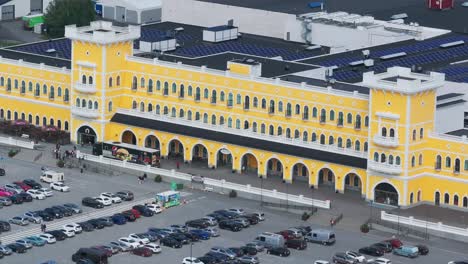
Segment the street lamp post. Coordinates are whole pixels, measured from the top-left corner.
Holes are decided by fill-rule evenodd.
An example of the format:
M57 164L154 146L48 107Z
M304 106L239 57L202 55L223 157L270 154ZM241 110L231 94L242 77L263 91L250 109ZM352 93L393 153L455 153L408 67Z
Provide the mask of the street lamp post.
M263 175L260 175L261 183L261 208L263 205Z
M370 200L370 213L369 224L371 228L372 226L372 222L373 214L372 216L373 208L373 200Z
M398 205L397 210L398 208L398 212L397 225L397 237L399 237L400 233L400 223L399 219L400 215L400 205Z

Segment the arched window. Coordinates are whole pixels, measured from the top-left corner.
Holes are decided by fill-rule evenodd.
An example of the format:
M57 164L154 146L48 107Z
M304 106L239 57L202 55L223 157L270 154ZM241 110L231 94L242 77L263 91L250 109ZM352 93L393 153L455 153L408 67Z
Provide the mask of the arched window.
M308 133L309 132L305 131L303 133L303 141L308 141Z
M153 93L153 80L151 79L149 79L148 82L147 92L149 93Z
M209 97L209 91L206 87L204 90L204 99L208 99Z
M155 112L158 116L160 113L160 105L156 105L156 110Z
M270 100L269 113L274 113L275 111L275 102L274 100Z
M57 96L60 97L62 96L62 89L63 88L59 87L57 89Z
M347 116L347 123L349 124L353 123L352 122L353 117L351 113L348 113Z
M320 139L320 144L325 144L325 135L321 134Z
M0 77L0 86L4 86L4 77Z
M140 79L140 88L145 88L145 79L146 78L142 77Z
M377 162L379 161L379 155L376 151L374 154L374 161Z
M172 92L173 94L177 93L177 84L176 83L172 83Z
M315 107L313 107L312 112L312 117L316 118L317 116L317 108Z
M423 158L422 154L419 154L418 160L418 164L421 166L423 163Z
M455 159L454 168L454 173L458 173L460 172L460 168L461 164L460 163L460 159L458 158Z
M355 120L355 127L356 129L360 129L361 127L361 117L358 113L358 115L356 115Z
M108 82L108 86L110 89L113 85L113 78L111 77L110 76Z
M63 100L66 102L70 101L69 100L69 91L67 87L64 91L64 95Z
M55 95L55 90L54 86L50 86L49 98L52 99L54 99Z
M290 128L286 128L286 138L291 138L291 132Z
M459 196L455 194L453 200L453 205L458 206L459 204Z
M413 204L414 200L414 195L412 191L410 194L410 204Z
M21 92L23 95L26 91L26 85L25 81L22 81L21 86Z
M257 108L258 106L258 99L259 98L255 97L253 99L253 107Z
M250 121L246 120L244 122L244 129L247 129L245 130L249 129L249 122Z
M300 137L300 131L296 129L294 133L294 137L295 139L299 139Z
M311 136L311 140L312 142L316 142L317 140L317 136L315 132L313 132Z
M158 79L156 82L156 89L157 91L161 90L161 83Z
M444 198L444 204L449 204L450 202L450 195L447 193L445 193Z
M68 121L65 121L64 126L64 130L68 131L69 130L69 126Z
M232 119L230 116L228 119L228 127L231 128L232 128Z
M38 126L40 125L40 118L41 117L37 116L35 118L35 125Z
M211 119L211 123L212 125L216 125L216 115L212 115Z
M278 126L277 131L277 135L280 136L283 134L283 130L281 126Z
M274 135L274 127L275 126L271 125L269 127L269 135Z
M14 81L14 88L17 89L18 89L18 85L19 87L18 82L18 81L16 78Z
M393 155L389 155L389 159L387 160L389 160L388 162L391 166L394 162L394 158Z
M121 85L121 81L120 76L117 76L116 81L116 85L119 86Z
M304 120L308 120L309 118L309 110L308 106L304 106L303 113L303 118Z
M170 114L169 113L169 110L167 106L164 106L163 110L163 114L166 115ZM199 120L199 113L197 111L198 117L198 119L195 120Z
M36 83L35 93L33 94L37 97L40 96L40 84Z
M424 129L422 128L420 128L420 139L423 139L424 135Z
M144 102L140 102L140 112L144 112L145 110L145 106Z
M344 120L344 116L343 112L339 112L338 115L337 125L339 126L343 126Z
M31 92L32 92L33 88L33 84L34 83L30 82L28 84L28 91Z
M416 139L416 130L413 130L412 134L412 138L414 142Z
M252 130L253 132L257 132L257 123L255 122L253 122L252 126Z
M54 119L52 118L50 118L49 124L50 126L54 126Z
M439 155L437 155L436 158L436 163L435 168L440 170L442 165L441 166L442 161L442 157Z
M225 95L224 91L221 91L220 94L220 101L223 102L225 101Z
M337 147L342 148L343 146L343 141L341 137L338 137L337 142Z
M414 167L415 165L415 156L412 156L411 161L411 166Z
M286 108L286 116L291 116L292 112L291 106L292 107L290 103L287 103Z
M43 86L43 94L47 94L47 86L45 83Z
M261 126L261 133L264 134L265 134L266 127L265 124L262 123Z
M238 105L242 104L242 96L239 94L237 94L237 98L236 102Z
M361 141L357 140L355 142L355 149L356 151L360 151L360 142Z
M387 131L386 127L382 127L381 130L381 135L382 137L386 137L387 135Z
M335 117L335 111L334 110L330 110L329 117L330 121L334 121Z
M395 136L395 130L392 128L390 128L389 131L389 136L392 138L396 137Z
M468 206L468 197L465 196L463 199L463 207L467 208Z
M184 118L185 116L185 114L184 109L180 109L179 112L179 116L180 118Z
M86 84L87 83L87 79L86 75L82 75L82 84Z
M98 108L98 103L96 100L94 103L94 109L97 110Z
M79 98L77 98L76 101L76 103L75 103L77 107L80 107L81 104L79 103L81 102Z
M351 139L347 139L346 144L346 148L348 148L348 149L352 148L352 143Z
M329 136L329 137L328 141L329 145L333 145L334 143L334 137L333 136Z
M42 124L44 126L48 125L47 124L47 118L45 117L43 117Z
M400 156L396 156L395 160L395 164L399 166L400 164L401 166L401 160Z
M137 103L138 102L134 101L132 103L132 109L136 110L137 108Z
M171 117L176 117L177 114L176 109L174 106L171 110Z
M168 82L164 82L163 93L164 96L168 96L169 92Z
M446 162L445 166L448 168L451 167L451 158L450 157L446 157Z
M190 84L188 87L188 91L187 92L188 96L192 96L192 87Z
M326 111L325 109L321 109L321 111L320 122L324 123L326 120Z
M192 111L189 110L187 116L187 118L188 120L192 120Z
M216 90L212 90L211 101L211 103L215 104L217 101L217 94Z
M283 102L281 101L279 101L278 106L278 110L279 112L283 112Z
M94 77L90 76L88 78L88 84L92 85L93 83L93 78Z
M224 125L225 121L224 117L222 116L220 116L219 120L219 124L222 125ZM256 126L256 123L255 124Z
M262 109L266 109L266 99L263 98L261 101L261 107Z
M108 106L108 111L111 112L113 111L113 106L112 101L109 101Z
M137 90L138 81L136 76L135 75L132 79L132 85L131 89L133 90Z
M298 115L300 114L300 108L301 108L299 104L296 104L295 107L295 114Z

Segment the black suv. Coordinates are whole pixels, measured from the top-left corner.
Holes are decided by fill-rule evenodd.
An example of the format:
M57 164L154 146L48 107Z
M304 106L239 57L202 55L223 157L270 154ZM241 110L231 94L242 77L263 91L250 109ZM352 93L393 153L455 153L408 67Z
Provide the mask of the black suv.
M9 223L6 221L0 221L0 232L3 232L10 231L11 228L10 223Z
M13 204L22 204L23 202L23 198L17 194L15 194L9 197Z
M154 212L149 209L149 208L144 205L136 205L132 207L132 208L136 210L142 215L146 217L150 217L154 215Z
M23 202L32 202L33 198L32 197L29 193L22 192L22 193L17 194L17 196L21 197L23 200Z
M98 219L91 219L86 222L90 224L96 229L101 229L105 227L105 226L102 220Z
M82 205L94 208L102 208L105 206L100 202L98 201L93 198L89 197L86 197L82 199Z
M33 189L41 189L42 187L42 185L34 180L32 179L25 179L27 180L23 180L23 183L29 186Z
M209 225L205 220L201 219L194 219L196 220L192 220L185 222L186 226L199 229L203 229L209 227Z
M114 194L119 197L124 201L130 201L134 199L134 196L132 192L127 190L124 190L120 191Z
M59 230L53 230L51 231L45 232L55 237L57 241L61 241L66 239L67 237L67 235L63 232Z
M54 220L54 215L50 214L45 211L41 210L37 210L39 211L35 211L36 214L40 216L43 220L44 221L50 221Z
M90 232L94 230L95 229L93 224L92 224L88 222L79 222L78 224L81 226L82 230L86 232Z
M66 217L72 216L73 215L73 211L69 209L62 206L53 206L52 208L59 211Z
M56 208L48 208L44 209L45 212L54 216L54 218L59 219L59 218L63 218L64 216L63 212L60 210Z
M232 221L228 220L224 220L224 221L219 222L219 228L222 229L227 229L232 231L235 232L241 231L243 227L242 224Z

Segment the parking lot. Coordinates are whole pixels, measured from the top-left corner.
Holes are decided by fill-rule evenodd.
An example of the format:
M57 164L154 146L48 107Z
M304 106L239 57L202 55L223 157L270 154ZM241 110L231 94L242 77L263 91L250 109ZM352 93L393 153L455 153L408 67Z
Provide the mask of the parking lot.
M262 208L255 202L237 198L232 198L214 193L200 192L184 188L182 195L187 203L167 210L152 217L142 217L135 222L109 227L91 232L86 232L51 245L30 249L24 254L13 254L0 259L0 263L39 263L52 259L60 263L72 263L71 257L79 248L105 244L133 233L145 232L150 227L166 227L172 224L182 224L189 220L201 217L215 210L236 207L241 207L248 211L263 211L267 215L265 221L236 233L221 229L221 236L205 241L193 243L192 253L195 257L205 255L213 246L232 247L241 246L253 240L257 234L264 232L276 232L292 227L306 224L316 228L313 217L306 223L300 220L300 215ZM136 177L127 175L111 176L97 175L86 172L82 174L77 170L64 170L66 183L72 190L66 193L55 192L54 196L41 200L0 208L0 220L6 220L30 210L37 210L51 206L70 202L80 204L84 196L96 196L103 192L115 192L121 190L131 190L135 195L134 203L126 202L101 209L83 208L83 213L69 218L71 223L74 217L91 218L99 216L106 210L110 214L121 211L128 205L128 209L137 202L142 202L153 197L155 193L168 190L170 185L163 183L156 183L150 180L140 185ZM337 242L332 246L324 246L310 243L305 251L291 250L291 256L283 258L262 253L258 254L261 263L312 263L317 259L329 260L338 251L355 250L387 238L392 235L379 233L375 231L365 235L356 230L342 230L339 225L335 227ZM453 260L468 259L466 252L466 244L440 240L424 241L402 239L405 244L423 243L429 246L430 252L428 256L421 256L415 259L408 259L390 254L384 255L394 263L439 264ZM110 263L128 263L139 261L136 263L180 263L184 257L190 256L190 246L185 245L178 250L162 246L162 253L145 258L127 253L120 253L110 258ZM0 178L0 185L28 178L39 180L41 165L10 159L2 162L8 174ZM30 224L22 227L13 224L11 231L0 234L1 240L21 232L40 233L40 224ZM55 221L68 221L64 218L46 223L53 228Z

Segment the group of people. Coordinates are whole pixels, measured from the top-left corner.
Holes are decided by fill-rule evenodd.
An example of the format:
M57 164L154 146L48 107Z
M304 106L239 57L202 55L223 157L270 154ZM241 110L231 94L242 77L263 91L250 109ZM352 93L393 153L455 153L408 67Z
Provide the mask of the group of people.
M140 184L141 184L147 179L147 175L145 172L142 176L138 176L139 185Z
M54 151L55 158L59 160L64 160L71 157L76 157L76 146L73 147L73 150L65 150L63 154L61 150L61 145L58 143L55 148Z
M46 225L47 224L41 224L41 232L46 232L46 227L47 229Z

